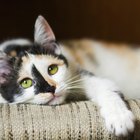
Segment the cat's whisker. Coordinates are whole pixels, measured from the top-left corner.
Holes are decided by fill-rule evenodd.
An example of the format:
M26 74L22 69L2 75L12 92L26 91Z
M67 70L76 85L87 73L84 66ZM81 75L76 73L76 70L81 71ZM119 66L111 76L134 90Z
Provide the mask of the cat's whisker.
M59 90L62 91L66 89L66 87L60 87Z
M68 86L74 86L83 85L80 83L75 83L77 84L74 83L72 84L68 84Z
M66 83L75 81L82 80L80 81L85 80L87 79L85 78L80 78L80 75L79 74L65 81Z
M70 81L77 78L79 79L80 75L79 74L77 75L72 77L70 76L66 79L66 83L68 81ZM69 80L69 78L70 78L70 79Z
M68 82L66 81L71 81L75 80L84 79L78 76L80 75L73 77L65 81Z
M84 87L80 86L70 86L72 87L67 87L67 89L84 89Z
M66 90L67 86L66 84L62 84L59 88L60 91Z
M83 80L84 79L79 80L69 83L61 85L62 86L58 89L61 91L66 90L73 90L80 89L84 89L84 87L82 87L80 81L84 81ZM76 85L75 86L75 84L76 84Z
M67 85L81 85L84 80L85 79L81 79L67 83Z
M73 84L76 83L74 84L79 83L85 80L83 79L78 79L80 80L70 82L66 84Z

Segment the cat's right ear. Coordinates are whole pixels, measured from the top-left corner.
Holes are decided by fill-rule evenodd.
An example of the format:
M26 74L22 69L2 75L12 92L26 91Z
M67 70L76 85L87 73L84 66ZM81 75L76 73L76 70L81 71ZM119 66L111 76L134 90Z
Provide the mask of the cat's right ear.
M43 46L45 46L48 42L53 41L55 41L55 36L51 28L48 23L43 16L38 16L38 17L35 23L35 29L34 38L35 42Z

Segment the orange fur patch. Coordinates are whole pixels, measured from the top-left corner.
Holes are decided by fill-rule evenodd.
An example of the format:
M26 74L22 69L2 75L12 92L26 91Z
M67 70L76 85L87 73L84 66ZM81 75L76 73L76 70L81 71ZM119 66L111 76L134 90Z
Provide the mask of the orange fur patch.
M69 51L71 54L80 65L84 65L85 59L86 58L90 60L93 60L94 61L93 49L92 48L93 42L89 40L85 39L81 40L77 40L65 41L61 43L67 46L66 48L68 52Z

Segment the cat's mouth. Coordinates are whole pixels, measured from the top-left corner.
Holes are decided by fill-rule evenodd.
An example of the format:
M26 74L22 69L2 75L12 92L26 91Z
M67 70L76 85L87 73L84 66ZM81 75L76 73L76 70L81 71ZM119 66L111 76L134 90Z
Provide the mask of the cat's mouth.
M63 96L61 95L57 95L57 96L53 94L53 97L49 100L47 104L49 105L53 105L60 104L59 99Z

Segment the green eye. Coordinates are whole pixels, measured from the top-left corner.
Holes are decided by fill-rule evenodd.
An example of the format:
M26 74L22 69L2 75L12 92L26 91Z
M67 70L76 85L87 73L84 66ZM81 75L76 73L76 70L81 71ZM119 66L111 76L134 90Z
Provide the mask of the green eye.
M20 84L24 89L31 87L33 85L33 81L31 79L27 78L25 79L23 79Z
M58 69L58 66L56 65L51 65L48 67L48 71L49 75L53 75L57 73Z

